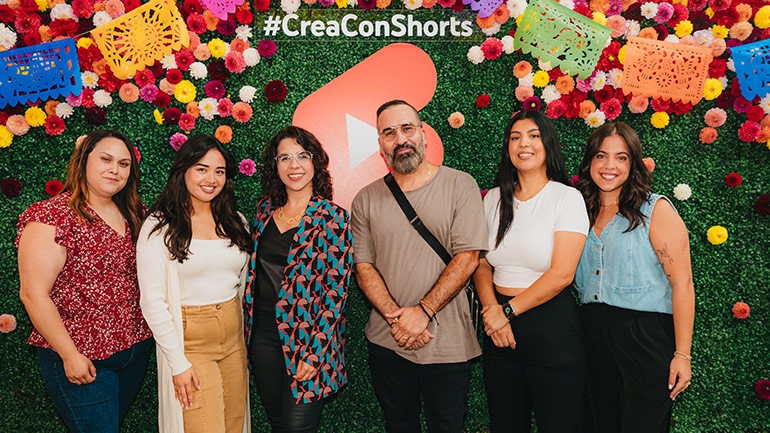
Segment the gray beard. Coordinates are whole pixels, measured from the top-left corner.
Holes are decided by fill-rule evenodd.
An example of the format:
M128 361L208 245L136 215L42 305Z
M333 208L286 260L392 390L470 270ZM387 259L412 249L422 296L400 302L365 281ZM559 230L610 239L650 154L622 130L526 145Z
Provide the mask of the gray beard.
M415 172L424 159L425 150L424 146L415 147L411 145L401 146L411 148L414 152L402 155L394 156L400 149L398 145L394 150L392 154L385 154L386 163L396 172L400 174L410 174Z

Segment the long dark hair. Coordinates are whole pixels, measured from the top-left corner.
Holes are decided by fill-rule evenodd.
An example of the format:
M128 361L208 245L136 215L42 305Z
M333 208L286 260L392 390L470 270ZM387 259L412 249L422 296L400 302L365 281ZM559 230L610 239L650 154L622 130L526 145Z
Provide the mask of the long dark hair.
M294 126L288 126L280 131L270 139L264 151L263 158L263 165L262 186L264 194L269 197L274 206L283 206L287 200L286 189L278 174L276 158L278 147L281 141L287 138L292 139L305 150L313 154L312 162L314 167L314 176L312 180L313 194L332 201L333 195L333 189L331 176L328 170L329 158L318 139L310 132L302 128Z
M518 121L528 119L533 120L538 127L543 145L546 153L546 174L549 179L570 186L559 139L551 120L539 111L531 110L522 110L511 117L506 127L504 135L501 156L496 177L496 183L500 188L500 200L498 204L500 215L495 245L499 246L513 222L514 214L514 196L515 186L518 181L518 173L511 160L509 149L510 134L514 124Z
M642 204L647 201L651 191L652 175L644 164L642 155L641 140L633 129L625 123L621 122L603 124L593 132L588 140L584 156L581 162L579 172L579 180L576 186L581 192L585 201L591 225L593 226L601 208L599 187L594 183L590 172L591 164L605 138L612 136L619 136L626 142L631 162L628 179L622 187L619 198L619 213L629 221L629 225L625 232L633 230L641 224L646 224L644 217L640 209Z
M230 243L246 253L250 250L250 235L236 209L233 180L236 174L236 162L231 153L215 138L205 135L197 135L188 139L176 154L166 185L149 213L158 217L159 222L150 233L161 230L165 226L169 226L163 238L172 259L184 262L188 257L192 234L191 218L192 206L190 196L185 181L185 173L206 155L210 150L215 149L223 156L226 162L226 180L222 190L211 202L211 208L215 223L217 236L230 239Z
M88 157L101 140L112 137L122 141L126 147L131 158L129 176L125 186L112 197L122 215L126 220L131 231L133 241L135 242L138 236L143 218L143 205L138 193L140 181L140 173L135 153L131 142L126 136L119 132L111 130L94 130L79 140L71 156L67 170L67 178L62 190L72 193L67 203L80 220L93 222L93 216L86 210L85 206L88 200L88 189L86 175Z

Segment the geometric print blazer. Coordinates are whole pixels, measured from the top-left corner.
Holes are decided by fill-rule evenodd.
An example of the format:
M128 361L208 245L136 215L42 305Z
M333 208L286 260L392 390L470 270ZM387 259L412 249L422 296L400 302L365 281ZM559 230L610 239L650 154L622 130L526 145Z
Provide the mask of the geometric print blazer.
M353 241L348 212L337 205L316 195L310 201L291 245L275 308L276 320L287 372L292 377L300 360L316 368L318 373L308 381L292 380L291 390L297 404L315 402L334 394L347 383L344 352L346 335L345 309L352 272L353 256ZM275 209L269 198L264 197L257 203L255 220L251 227L254 245L251 255L243 301L246 346L250 343L253 320L253 295L255 291L256 253L259 247L259 239Z

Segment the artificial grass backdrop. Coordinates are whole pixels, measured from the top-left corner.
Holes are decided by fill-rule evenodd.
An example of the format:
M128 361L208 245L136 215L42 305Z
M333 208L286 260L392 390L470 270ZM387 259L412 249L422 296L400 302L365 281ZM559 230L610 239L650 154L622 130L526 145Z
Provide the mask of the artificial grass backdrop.
M653 190L671 197L689 229L696 294L696 318L693 349L693 384L674 404L674 432L767 432L770 428L770 406L754 393L756 380L770 377L770 298L766 284L770 277L770 217L761 217L753 208L757 196L770 192L770 151L763 145L738 141L737 133L741 120L731 110L716 142L706 146L697 140L705 111L715 104L703 100L688 116L671 116L671 123L661 131L650 126L651 109L637 116L625 110L619 119L632 125L643 140L645 155L655 159ZM38 127L0 151L0 178L14 177L22 183L21 195L11 198L0 196L0 312L16 315L18 330L0 336L0 428L22 432L64 431L63 427L44 390L33 350L24 343L32 326L18 297L19 284L14 244L16 217L31 203L48 198L43 188L49 179L62 179L75 138L95 128L86 122L83 111L78 109L68 121L65 134L54 138ZM420 114L441 135L445 151L445 165L472 173L482 189L492 187L507 118L522 105L513 97L517 81L510 71L518 60L534 60L518 53L473 66L465 57L471 42L421 39L413 42L427 52L435 63L438 74L437 93ZM295 107L309 94L392 41L339 39L277 39L278 54L239 75L231 75L225 83L230 94L246 84L261 90L252 104L255 116L246 124L235 123L231 117L208 122L200 119L194 133L212 133L219 124L230 124L235 135L228 146L239 160L249 157L259 162L263 145L277 130L291 123ZM347 352L350 383L325 409L321 430L327 432L363 432L383 430L383 421L370 384L363 329L369 311L358 289L352 286L347 312L349 330ZM103 127L125 132L141 150L142 198L150 205L164 185L174 151L168 144L169 137L180 129L173 125L158 125L153 118L151 103L125 104L116 97ZM148 376L123 430L127 432L156 432L156 375L153 361ZM556 121L570 173L575 174L590 130L581 119ZM480 363L474 364L466 430L474 432L487 430L486 398L482 387ZM253 216L253 205L260 195L259 172L253 177L239 175L235 183L239 207L246 216ZM284 80L289 92L284 102L268 103L260 92L269 81ZM727 227L730 236L726 243L714 247L706 239L706 230L715 224ZM256 393L252 392L253 424L255 431L269 430ZM743 321L733 318L730 307L739 300L751 305L751 316ZM674 200L672 190L679 183L688 183L694 192L688 201ZM451 129L446 119L454 110L465 114L465 126ZM725 175L735 171L743 177L743 185L732 188L725 185ZM491 105L479 109L473 102L482 93L490 94ZM434 10L433 14L449 19L450 13Z

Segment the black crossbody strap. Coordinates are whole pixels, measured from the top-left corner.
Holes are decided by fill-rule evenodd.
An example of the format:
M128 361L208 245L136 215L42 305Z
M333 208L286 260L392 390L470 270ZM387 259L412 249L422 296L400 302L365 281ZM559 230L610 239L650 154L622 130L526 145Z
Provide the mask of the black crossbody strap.
M410 223L420 235L431 247L447 265L452 259L451 255L423 223L390 172L383 178L386 184L392 193L398 204Z

